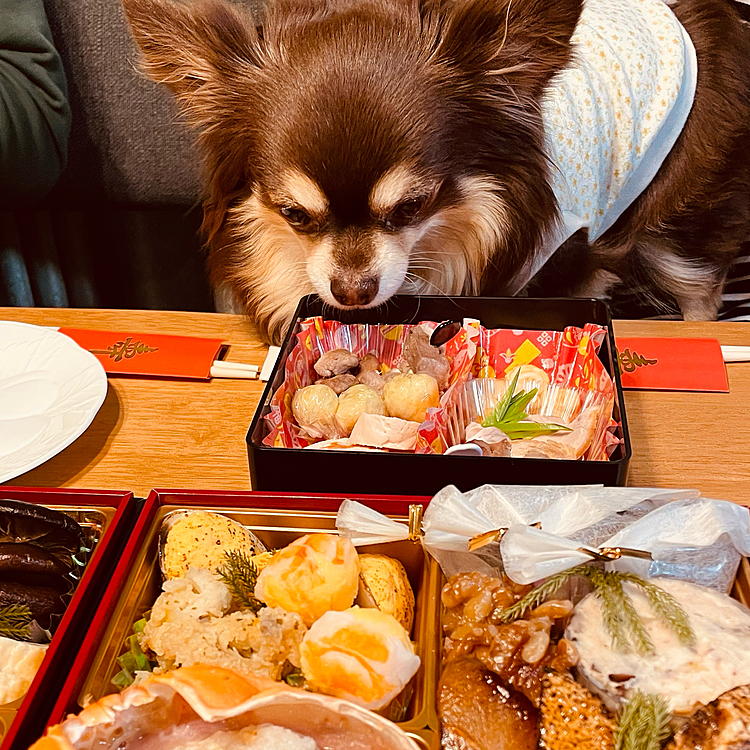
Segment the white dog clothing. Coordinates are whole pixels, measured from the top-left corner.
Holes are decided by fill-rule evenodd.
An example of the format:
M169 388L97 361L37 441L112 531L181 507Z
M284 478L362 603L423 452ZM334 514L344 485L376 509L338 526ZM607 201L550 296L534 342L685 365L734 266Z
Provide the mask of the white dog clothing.
M663 0L587 0L572 38L573 56L570 66L554 78L542 104L546 152L551 162L551 183L560 209L560 222L521 281L521 286L531 279L563 242L584 227L592 241L604 233L651 182L682 131L693 103L697 78L697 61L694 47L686 31Z

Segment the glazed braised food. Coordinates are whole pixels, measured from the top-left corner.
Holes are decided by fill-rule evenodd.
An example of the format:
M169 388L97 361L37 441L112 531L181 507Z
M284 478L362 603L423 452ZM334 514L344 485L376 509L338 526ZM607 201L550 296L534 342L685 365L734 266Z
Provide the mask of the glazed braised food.
M560 576L550 588L521 587L506 578L493 578L474 572L453 576L442 590L444 647L438 702L443 750L504 750L508 748L542 748L548 750L619 750L636 747L645 750L732 750L750 747L750 680L746 645L750 636L750 611L724 594L677 579L646 579L585 565L575 569L568 580ZM593 589L574 606L570 600L552 598L564 581L583 577Z
M471 657L501 678L505 684L524 695L537 708L540 702L542 677L549 670L565 672L577 662L577 654L571 643L562 637L560 622L566 619L573 609L572 602L565 600L550 600L536 607L526 616L508 624L501 623L496 615L520 599L531 588L518 586L508 579L491 578L480 573L465 573L453 577L443 589L441 599L445 609L443 617L444 657L447 662L463 657Z
M66 514L40 506L4 498L0 502L0 706L24 696L44 658L52 634L61 620L82 571L87 552L85 535L81 527Z
M498 614L518 601L531 588L518 586L506 578L493 578L474 572L453 576L442 590L444 646L444 665L438 692L438 711L441 722L443 750L533 750L537 745L543 677L550 671L567 672L576 660L575 650L562 638L559 623L573 609L569 601L550 601L533 610L527 618L508 624L499 622Z

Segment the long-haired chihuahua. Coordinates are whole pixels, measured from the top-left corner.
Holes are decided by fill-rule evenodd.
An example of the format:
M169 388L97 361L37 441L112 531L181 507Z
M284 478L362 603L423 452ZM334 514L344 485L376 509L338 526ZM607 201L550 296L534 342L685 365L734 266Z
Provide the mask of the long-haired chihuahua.
M640 289L659 303L671 300L688 320L716 317L724 277L750 227L750 44L745 27L725 0L517 0L273 0L261 20L230 0L123 0L147 75L171 88L201 138L207 182L204 225L213 282L228 286L270 342L281 339L300 296L313 292L335 307L373 307L397 293L607 295L616 283Z

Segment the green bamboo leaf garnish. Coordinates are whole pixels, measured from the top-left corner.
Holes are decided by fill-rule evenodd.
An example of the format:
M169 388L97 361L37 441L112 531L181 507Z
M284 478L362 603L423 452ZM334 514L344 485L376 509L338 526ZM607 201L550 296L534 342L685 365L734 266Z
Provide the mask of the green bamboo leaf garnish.
M510 385L492 411L481 423L483 427L495 427L503 431L511 440L528 438L556 433L562 431L572 431L569 427L552 423L540 423L532 421L523 422L528 416L525 409L536 395L538 389L534 388L527 392L515 393L520 371L517 370Z
M499 428L512 440L528 438L557 433L563 431L570 431L570 428L553 423L542 423L531 421L525 422L519 421L514 423L506 423Z
M627 703L619 717L614 736L614 750L659 750L671 735L670 716L669 707L665 699L660 696L636 691Z
M13 604L0 607L0 636L6 637L15 640L24 641L29 639L31 630L32 615L29 607L25 605L17 605Z
M482 427L496 426L504 420L510 405L517 383L520 371L517 371L511 384L496 405L490 414L482 423Z
M600 602L603 625L611 637L615 649L621 651L634 650L642 656L654 654L654 646L644 623L623 587L624 582L632 583L642 590L653 612L674 631L683 643L692 646L695 642L695 636L686 613L675 599L666 591L634 574L615 571L606 571L590 563L586 563L551 576L539 586L531 591L510 607L495 610L492 614L492 620L497 623L509 623L522 617L553 595L569 580L577 576L585 577L590 581Z
M262 608L266 606L264 602L257 598L254 593L258 575L258 571L248 555L240 550L227 550L225 554L225 565L217 569L217 573L230 590L233 596L242 607L249 609L256 614Z

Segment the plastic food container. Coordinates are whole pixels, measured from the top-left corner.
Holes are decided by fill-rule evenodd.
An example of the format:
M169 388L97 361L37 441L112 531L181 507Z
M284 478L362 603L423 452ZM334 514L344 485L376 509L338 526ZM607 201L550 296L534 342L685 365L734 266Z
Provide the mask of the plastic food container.
M623 393L617 368L611 319L607 306L599 300L585 299L487 298L478 297L396 296L382 307L351 312L328 308L315 296L307 296L301 301L246 437L252 486L258 490L334 492L432 494L451 483L465 491L486 483L521 484L590 484L623 485L626 481L631 448L624 407ZM599 357L612 378L615 386L613 417L619 424L615 433L619 443L608 461L580 461L550 459L318 450L269 446L262 442L269 432L265 417L269 413L271 398L284 379L285 361L296 344L301 322L315 315L349 323L400 324L475 318L486 328L562 331L569 326L583 327L590 322L606 328L607 333L599 351Z
M80 524L93 548L93 553L62 619L55 632L43 662L25 697L0 707L0 733L2 750L26 748L40 735L89 624L137 513L132 493L51 489L11 488L0 487L0 497L38 504L66 513Z
M69 712L77 712L85 700L96 700L117 690L110 681L120 669L117 660L132 626L152 605L161 590L161 575L158 563L158 537L162 520L172 512L188 509L205 509L225 514L249 528L270 548L279 548L308 532L335 530L336 513L343 497L271 494L252 492L187 492L158 490L150 494L100 604L68 678L53 709L50 724L60 720ZM420 544L406 540L359 550L388 555L399 559L406 569L416 597L414 628L411 635L423 664L401 697L407 705L397 721L426 750L431 747L433 729L436 725L434 702L437 674L434 656L438 652L437 609L439 598L439 568L423 551ZM409 503L426 504L427 498L387 498L357 497L360 501L394 518L408 520ZM391 718L387 708L384 715Z

